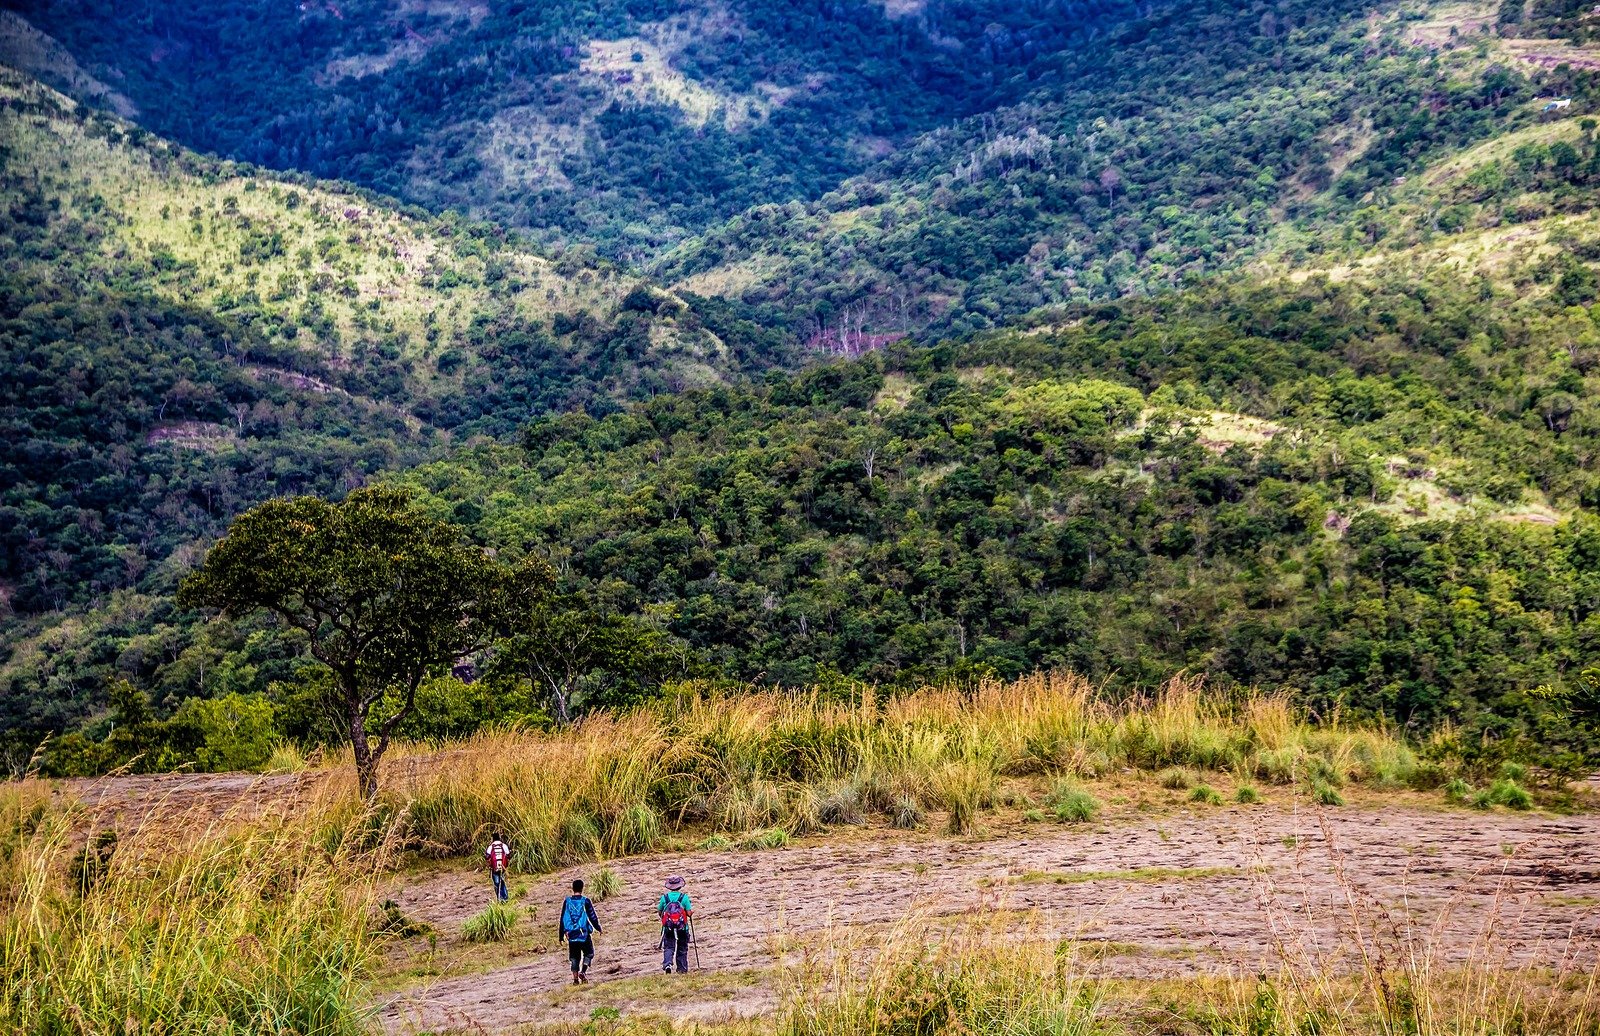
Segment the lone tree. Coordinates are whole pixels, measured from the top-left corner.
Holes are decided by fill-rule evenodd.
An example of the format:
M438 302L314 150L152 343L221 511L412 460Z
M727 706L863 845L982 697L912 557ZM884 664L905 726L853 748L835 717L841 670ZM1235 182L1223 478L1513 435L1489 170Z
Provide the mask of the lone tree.
M377 791L377 768L396 726L413 710L418 685L431 674L489 643L516 600L525 609L529 600L541 598L549 585L549 571L535 566L512 570L463 540L458 529L413 509L406 491L385 487L359 488L337 504L313 497L269 501L242 515L181 586L177 600L185 607L214 607L237 617L264 608L306 635L309 653L331 671L334 690L328 701L353 748L360 794L370 800ZM385 698L398 703L371 714Z
M544 695L552 716L559 726L571 724L574 693L583 679L601 672L616 680L656 678L675 658L658 632L633 619L592 609L576 597L544 597L515 608L507 619L507 637L498 643L485 675L492 679L523 679Z

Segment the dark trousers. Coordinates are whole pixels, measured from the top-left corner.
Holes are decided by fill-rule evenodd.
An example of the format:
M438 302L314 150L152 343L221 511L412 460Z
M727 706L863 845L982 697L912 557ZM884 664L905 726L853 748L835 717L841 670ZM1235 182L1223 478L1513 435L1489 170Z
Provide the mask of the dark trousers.
M492 870L492 877L496 895L499 901L504 902L508 900L508 890L504 871L496 870Z
M594 951L592 939L588 939L580 941L574 938L569 938L568 943L571 970L575 973L586 973L593 959Z
M675 962L677 972L684 973L688 971L688 963L690 939L689 929L675 929L663 928L662 936L663 964L663 971L672 971Z

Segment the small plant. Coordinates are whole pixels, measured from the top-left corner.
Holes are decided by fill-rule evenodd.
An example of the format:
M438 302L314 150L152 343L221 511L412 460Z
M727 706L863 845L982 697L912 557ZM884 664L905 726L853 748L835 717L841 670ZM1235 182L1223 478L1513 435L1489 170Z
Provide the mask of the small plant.
M505 904L495 903L467 920L463 926L463 934L468 942L482 943L503 941L515 926L518 916L516 910Z
M1501 763L1499 774L1503 780L1517 784L1525 783L1528 776L1528 770L1526 766L1517 762L1508 760Z
M1187 770L1177 767L1170 767L1157 774L1157 781L1162 787L1174 790L1183 790L1189 788L1193 783L1193 777Z
M1066 779L1057 783L1046 801L1056 819L1064 823L1084 823L1092 820L1099 814L1100 804L1096 798L1074 782Z
M1022 817L1023 823L1036 823L1043 822L1046 818L1046 814L1041 810L1037 808L1031 808L1023 812Z
M396 901L390 899L384 901L381 906L382 916L376 928L377 933L403 938L408 938L433 934L433 929L431 925L411 918L404 913Z
M1533 796L1514 781L1507 779L1496 780L1489 788L1481 790L1471 797L1470 804L1475 808L1486 810L1498 805L1514 810L1523 811L1533 807Z
M1236 789L1235 796L1235 802L1242 804L1257 804L1262 802L1262 797L1255 787L1248 785L1241 785Z
M1443 793L1446 800L1453 803L1462 804L1466 803L1473 795L1473 787L1460 777L1452 778L1444 787Z
M721 851L731 849L734 844L731 840L721 833L714 833L698 843L697 848L702 851Z
M307 761L298 747L291 742L280 742L273 749L265 765L265 771L269 773L286 773L301 772L308 767Z
M590 885L596 899L602 901L621 892L623 885L623 881L611 867L603 867L595 874Z
M111 860L116 851L119 839L116 831L108 829L100 832L72 858L72 871L80 895L88 895L107 874Z
M1319 780L1313 782L1311 792L1313 800L1322 806L1345 806L1345 800L1336 787Z
M1207 784L1200 784L1193 788L1188 797L1188 801L1208 805L1219 805L1223 802L1221 794Z
M764 850L785 848L789 843L790 837L786 831L780 828L771 828L748 832L739 839L739 846L745 849Z
M907 795L899 798L895 803L891 818L892 824L895 828L905 830L914 830L922 827L926 819L925 811L920 803L915 797Z

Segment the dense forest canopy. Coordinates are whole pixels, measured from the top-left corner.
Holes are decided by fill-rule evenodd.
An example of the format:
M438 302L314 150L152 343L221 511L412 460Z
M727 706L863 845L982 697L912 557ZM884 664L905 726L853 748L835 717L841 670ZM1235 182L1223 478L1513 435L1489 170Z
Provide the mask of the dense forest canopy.
M253 765L276 739L329 740L312 707L329 686L296 637L263 615L224 618L176 606L174 588L236 516L263 501L385 482L498 558L548 563L558 585L513 656L478 651L462 680L435 672L399 735L436 738L636 699L674 678L882 687L1066 665L1131 692L1185 667L1227 687L1281 689L1315 712L1385 716L1419 731L1455 724L1480 751L1573 766L1597 747L1595 730L1562 710L1562 693L1594 685L1600 636L1600 325L1596 18L1572 0L1486 6L1403 3L842 2L782 0L752 5L586 0L541 5L444 0L88 6L51 0L16 9L61 47L12 31L0 91L0 744L17 766L50 734L55 773L124 765ZM610 639L570 654L553 699L537 688L551 644L589 630Z

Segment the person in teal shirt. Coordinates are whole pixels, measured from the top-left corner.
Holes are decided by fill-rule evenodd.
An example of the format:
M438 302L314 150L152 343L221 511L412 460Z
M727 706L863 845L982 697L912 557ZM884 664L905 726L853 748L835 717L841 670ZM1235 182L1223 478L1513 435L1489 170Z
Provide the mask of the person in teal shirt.
M692 904L689 894L684 890L685 882L681 876L673 875L665 880L666 891L658 898L658 913L662 926L663 972L670 973L674 971L674 963L678 973L687 973L689 948L692 937Z

